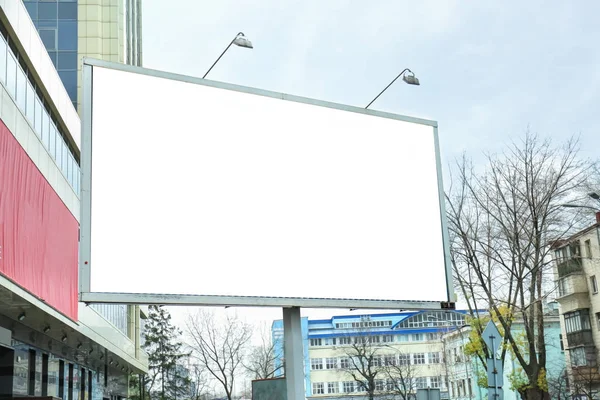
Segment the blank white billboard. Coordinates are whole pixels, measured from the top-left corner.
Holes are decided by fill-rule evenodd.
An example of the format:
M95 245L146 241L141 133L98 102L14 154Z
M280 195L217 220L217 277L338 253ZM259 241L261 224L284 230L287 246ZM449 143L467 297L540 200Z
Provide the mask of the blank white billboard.
M91 292L108 292L413 300L447 301L448 295L440 189L439 160L436 123L200 80L190 83L179 77L168 79L133 69L136 73L95 66L93 70L91 106L85 118L91 117L91 155L82 150L82 158L91 157L91 171L84 169L83 181L91 177L91 207L82 201L82 218L91 215L91 230L82 237L82 263L91 270Z

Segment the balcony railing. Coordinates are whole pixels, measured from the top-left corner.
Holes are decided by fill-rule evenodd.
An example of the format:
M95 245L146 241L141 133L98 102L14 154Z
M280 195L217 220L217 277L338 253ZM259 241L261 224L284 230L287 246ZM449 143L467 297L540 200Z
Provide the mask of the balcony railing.
M557 265L558 273L559 277L562 277L572 273L582 272L583 270L581 258L577 257L578 258L573 258L563 259L561 262L557 261Z

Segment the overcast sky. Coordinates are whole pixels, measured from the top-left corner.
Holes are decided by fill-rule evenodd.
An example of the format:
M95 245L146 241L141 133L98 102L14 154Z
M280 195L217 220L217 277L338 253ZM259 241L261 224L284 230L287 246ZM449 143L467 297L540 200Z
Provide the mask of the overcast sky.
M254 50L232 47L207 78L216 80L363 107L404 68L412 68L421 82L421 86L408 86L399 80L370 108L438 120L443 162L448 163L464 151L477 159L485 151L496 152L511 139L519 139L527 129L561 141L573 134L581 134L583 156L597 157L600 140L596 119L600 102L600 26L597 22L600 4L595 1L559 2L526 1L403 1L263 0L178 1L146 0L143 8L144 67L201 77L237 32L243 31L254 44Z

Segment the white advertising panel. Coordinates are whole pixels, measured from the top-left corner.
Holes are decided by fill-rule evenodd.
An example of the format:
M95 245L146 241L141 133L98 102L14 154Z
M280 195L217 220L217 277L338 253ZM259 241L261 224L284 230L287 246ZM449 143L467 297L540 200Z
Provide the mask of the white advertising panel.
M106 292L404 300L448 301L447 273L436 123L200 80L169 79L137 70L133 72L94 66L91 75L91 100L83 119L86 144L82 149L84 192L82 203L82 228L81 264L83 280L91 272L91 292Z

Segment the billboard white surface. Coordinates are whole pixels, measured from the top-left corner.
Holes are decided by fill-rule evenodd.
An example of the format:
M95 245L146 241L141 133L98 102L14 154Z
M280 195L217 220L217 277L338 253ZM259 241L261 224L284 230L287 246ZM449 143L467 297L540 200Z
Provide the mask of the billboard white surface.
M82 201L82 219L91 211L91 229L82 238L81 263L91 270L91 292L159 293L250 296L265 296L448 301L444 243L440 206L436 123L302 99L282 100L288 96L204 81L194 83L93 66L91 117L91 155L82 150L82 159L91 156L91 171L83 169L83 181L91 177L90 195L91 209Z

